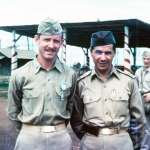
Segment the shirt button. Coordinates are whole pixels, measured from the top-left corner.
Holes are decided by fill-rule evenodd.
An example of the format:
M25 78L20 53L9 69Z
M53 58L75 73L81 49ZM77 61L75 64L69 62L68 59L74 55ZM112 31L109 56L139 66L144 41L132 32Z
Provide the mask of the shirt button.
M48 109L45 110L48 111Z
M47 80L50 81L50 79Z
M106 88L106 86L103 87Z
M49 96L49 94L46 95Z
M109 112L106 112L106 116L108 113Z
M105 101L107 100L106 98Z

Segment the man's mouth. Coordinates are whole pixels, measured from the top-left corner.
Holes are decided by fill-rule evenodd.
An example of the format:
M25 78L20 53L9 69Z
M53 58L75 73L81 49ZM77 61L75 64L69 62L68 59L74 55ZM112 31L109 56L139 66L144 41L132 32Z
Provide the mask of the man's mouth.
M51 52L55 52L55 50L51 49L47 50L44 51Z
M108 64L106 63L99 63L101 67L102 66L106 66Z

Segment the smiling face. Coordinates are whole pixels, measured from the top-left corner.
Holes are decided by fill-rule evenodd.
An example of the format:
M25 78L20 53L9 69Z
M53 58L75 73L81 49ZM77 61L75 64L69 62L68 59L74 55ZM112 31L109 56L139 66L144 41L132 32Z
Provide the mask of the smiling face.
M144 56L143 59L144 68L147 69L150 67L150 55L146 56Z
M115 55L115 51L113 49L113 44L108 44L110 45L100 46L96 46L92 49L91 50L91 56L93 59L94 65L95 63L95 69L99 76L99 74L108 74L110 73L112 61Z
M56 58L57 58L57 54L59 51L59 50L63 43L62 37L62 33L58 33L60 34L53 35L47 36L49 35L40 35L40 37L37 36L39 35L35 35L34 40L35 38L35 41L39 48L38 57L37 57L39 61L44 61L55 62Z

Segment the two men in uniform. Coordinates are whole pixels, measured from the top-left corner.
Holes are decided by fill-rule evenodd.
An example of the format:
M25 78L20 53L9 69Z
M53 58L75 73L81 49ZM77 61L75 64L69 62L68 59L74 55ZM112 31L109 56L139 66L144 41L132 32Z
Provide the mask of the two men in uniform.
M57 56L59 50L63 43L62 34L62 29L59 23L53 19L47 18L39 24L37 35L34 37L39 49L38 55L31 61L22 67L16 70L11 77L9 86L7 115L17 129L21 130L16 142L15 150L38 149L42 150L47 149L68 150L72 150L72 142L66 130L66 125L71 116L71 126L78 138L82 139L81 150L95 150L99 149L110 150L115 150L119 149L124 150L128 150L139 149L144 135L145 125L146 121L143 106L137 86L133 76L116 69L112 64L113 59L116 51L115 48L116 42L113 35L110 31L100 31L92 34L90 46L91 47L90 51L95 67L93 70L86 73L77 81L76 93L74 97L76 82L76 74L68 67L60 62ZM73 103L74 104L73 113L72 111Z

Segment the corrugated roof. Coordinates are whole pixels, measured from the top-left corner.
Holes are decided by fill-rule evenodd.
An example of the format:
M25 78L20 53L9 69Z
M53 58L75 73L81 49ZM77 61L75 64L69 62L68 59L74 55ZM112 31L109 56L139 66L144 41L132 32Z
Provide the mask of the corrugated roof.
M124 46L124 27L127 26L129 27L129 47L150 47L150 24L147 23L137 19L127 19L123 20L114 20L104 21L90 22L86 22L66 23L61 23L62 27L67 29L67 44L70 45L88 48L90 47L90 42L91 34L100 30L109 30L113 33L116 40L117 46L123 48ZM38 24L33 24L35 25L28 25L8 26L0 26L0 29L8 32L12 32L15 29L17 34L26 36L31 37L33 38L36 33L37 35L37 30Z
M34 57L37 53L35 51L29 50L16 50L18 54L18 59L33 59ZM4 59L4 57L11 58L12 54L12 50L10 49L8 49L0 48L0 53L5 56L0 56L1 57L3 57ZM1 60L2 58L0 58Z

